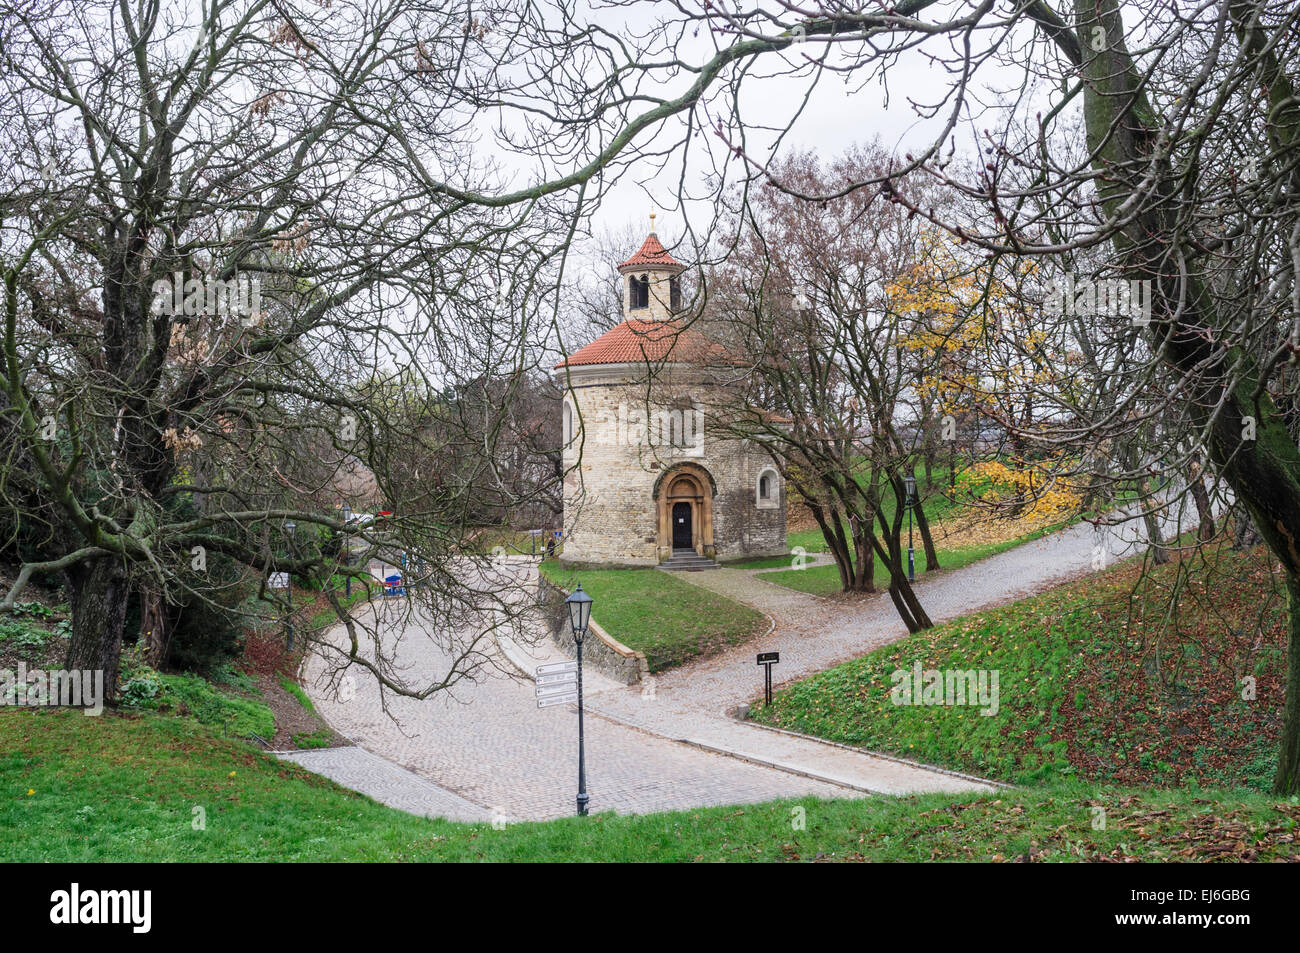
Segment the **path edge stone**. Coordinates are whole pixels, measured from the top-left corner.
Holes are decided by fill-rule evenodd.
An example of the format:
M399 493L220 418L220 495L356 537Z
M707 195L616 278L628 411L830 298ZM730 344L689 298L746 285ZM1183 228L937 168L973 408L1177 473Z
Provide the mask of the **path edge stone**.
M1015 785L993 779L972 775L935 765L827 739L791 730L768 725L747 719L742 719L729 712L724 712L724 716L744 725L767 731L838 748L857 754L869 756L909 766L918 769L949 776L974 783L983 784L1010 791L1018 789Z

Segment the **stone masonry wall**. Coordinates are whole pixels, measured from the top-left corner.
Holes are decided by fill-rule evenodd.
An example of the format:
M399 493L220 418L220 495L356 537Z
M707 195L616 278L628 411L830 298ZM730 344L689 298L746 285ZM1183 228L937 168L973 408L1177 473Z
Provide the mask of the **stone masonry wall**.
M648 664L644 653L619 651L597 631L595 623L583 642L583 664L625 684L636 684L648 671ZM577 651L567 608L563 602L569 593L539 575L537 598L550 640L569 658L576 658Z
M784 486L767 455L739 441L712 437L709 385L666 377L655 384L648 403L646 387L615 379L578 383L568 399L575 401L579 413L573 417L574 441L566 448L565 466L573 467L581 444L581 466L568 473L565 482L565 562L652 566L658 563L658 514L653 492L655 483L665 470L685 461L701 465L712 475L718 490L712 501L714 543L718 559L786 553ZM756 500L759 475L765 468L773 471L773 500L760 507ZM665 446L670 436L658 432L666 428L676 432L678 446ZM693 427L702 421L702 438L698 438ZM639 421L650 418L644 432Z

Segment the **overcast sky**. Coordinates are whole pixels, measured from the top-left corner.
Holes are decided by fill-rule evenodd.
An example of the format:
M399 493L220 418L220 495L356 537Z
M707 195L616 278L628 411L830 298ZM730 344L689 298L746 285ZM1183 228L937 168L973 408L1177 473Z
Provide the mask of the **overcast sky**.
M750 157L761 162L769 160L778 134L763 127L790 128L778 145L777 156L798 149L811 149L825 159L833 159L852 145L878 137L886 150L900 156L925 149L945 119L921 119L909 99L931 104L939 102L951 90L955 77L918 50L903 52L885 73L886 84L867 77L867 70L851 73L823 71L805 104L812 81L807 56L820 57L822 45L811 39L784 52L764 54L741 90L740 109ZM612 189L594 218L594 230L631 224L640 235L649 230L649 212L657 211L657 231L664 243L671 246L683 237L687 213L697 234L706 227L713 214L711 205L698 201L687 211L678 204L679 183L684 179L680 152L658 172L651 163L639 163ZM704 194L703 177L724 160L724 143L710 131L692 140L684 178L686 191ZM706 60L712 44L698 37L674 52L684 60L698 64ZM980 71L976 89L986 83L1017 79L988 62ZM975 129L967 121L957 128L957 151L972 151ZM680 134L681 118L675 118L654 139L671 141ZM948 53L948 39L931 40L931 52ZM802 75L788 75L796 62L804 64ZM643 9L650 12L656 4L646 2Z

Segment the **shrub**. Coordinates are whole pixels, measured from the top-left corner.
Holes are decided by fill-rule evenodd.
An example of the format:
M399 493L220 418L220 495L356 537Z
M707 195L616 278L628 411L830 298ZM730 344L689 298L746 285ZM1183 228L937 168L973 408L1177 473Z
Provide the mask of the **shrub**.
M120 695L120 705L125 708L140 710L153 710L158 708L163 687L158 673L151 669L138 671L123 683Z
M43 649L53 634L50 630L31 625L23 621L16 620L11 622L0 622L0 641L5 641L9 646L22 650Z

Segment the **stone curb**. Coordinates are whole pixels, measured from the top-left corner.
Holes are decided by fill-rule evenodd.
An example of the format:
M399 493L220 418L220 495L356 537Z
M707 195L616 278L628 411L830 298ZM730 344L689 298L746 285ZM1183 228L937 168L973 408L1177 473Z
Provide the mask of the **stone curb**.
M899 796L888 792L863 786L838 777L805 769L728 749L708 743L686 738L670 739L695 748L744 762L871 795L878 796Z
M886 760L933 773L945 775L974 783L982 784L1008 791L1017 789L1015 785L963 773L930 764L833 741L826 739L741 718L725 712L724 716L743 725L845 750L857 754Z
M497 647L510 666L530 681L535 681L534 673L522 659L523 651L509 635L497 634L495 638Z

